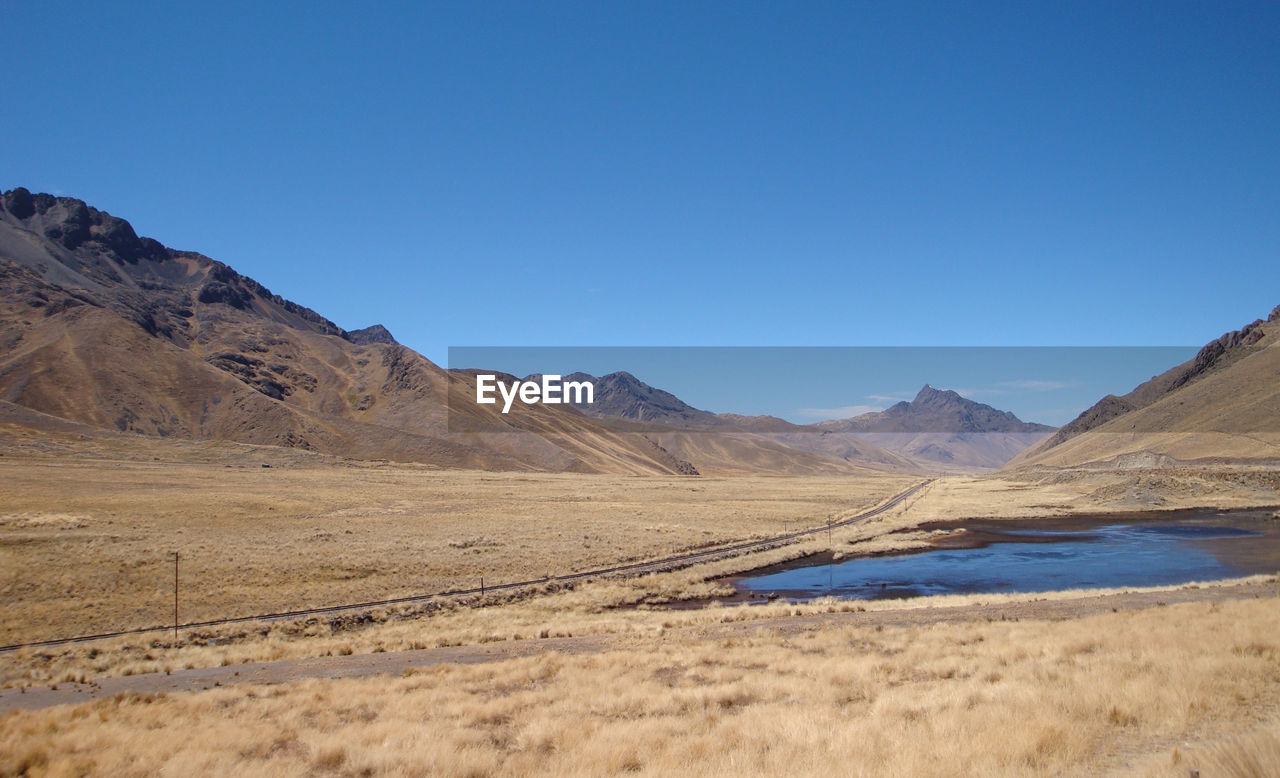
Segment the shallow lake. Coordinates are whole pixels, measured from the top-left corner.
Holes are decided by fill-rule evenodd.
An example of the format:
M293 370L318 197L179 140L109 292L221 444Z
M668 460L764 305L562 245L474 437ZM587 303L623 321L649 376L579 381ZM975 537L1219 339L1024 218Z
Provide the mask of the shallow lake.
M1227 514L1208 512L1176 520L1146 520L1111 523L1077 521L1088 529L1034 529L1024 522L1008 530L993 522L986 523L982 536L987 545L970 548L944 548L891 556L847 559L836 563L814 564L801 561L732 580L742 597L774 595L796 601L828 596L851 599L899 598L938 594L1054 591L1064 589L1170 585L1280 571L1280 521L1272 520L1270 511L1240 511Z

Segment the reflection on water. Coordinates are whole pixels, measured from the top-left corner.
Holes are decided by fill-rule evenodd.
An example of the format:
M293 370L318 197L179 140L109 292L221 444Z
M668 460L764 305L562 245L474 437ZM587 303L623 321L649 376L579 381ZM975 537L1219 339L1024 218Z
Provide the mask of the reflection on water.
M934 550L898 556L851 559L832 564L803 566L737 581L740 590L801 600L830 595L850 599L898 598L953 593L1037 592L1076 588L1168 585L1274 572L1280 569L1280 532L1263 520L1241 520L1238 526L1220 519L1207 523L1139 523L1102 526L1085 533L1035 530L1004 534L1005 542L996 542L982 548Z

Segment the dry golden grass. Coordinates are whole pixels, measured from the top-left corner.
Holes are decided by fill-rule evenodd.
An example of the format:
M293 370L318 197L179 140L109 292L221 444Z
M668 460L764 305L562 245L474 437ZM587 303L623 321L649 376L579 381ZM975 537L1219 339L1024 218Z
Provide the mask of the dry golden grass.
M1280 472L1265 467L1177 468L1140 470L1109 469L1064 471L1031 469L983 476L955 476L938 479L908 503L910 517L914 522L974 518L1028 518L1073 515L1087 512L1095 515L1151 510L1167 510L1202 507L1237 508L1280 504Z
M1236 735L1191 752L1187 758L1177 752L1171 755L1168 766L1157 763L1149 772L1157 775L1165 772L1174 773L1183 764L1190 765L1189 770L1199 770L1204 777L1221 776L1225 778L1269 778L1280 774L1280 719L1241 735Z
M526 578L664 554L701 544L816 525L875 503L910 483L898 478L670 478L439 472L408 466L361 467L294 459L265 468L193 462L126 462L62 458L0 460L0 562L10 574L2 589L4 634L10 641L162 623L171 619L172 569L165 559L164 539L182 542L184 620L401 595L470 584ZM308 656L484 643L521 636L652 633L664 623L687 624L693 616L646 616L618 607L690 597L726 596L731 590L707 579L826 550L847 556L927 546L931 534L909 530L921 521L979 515L1014 518L1107 508L1091 495L1118 476L1056 477L1049 484L1003 477L940 479L903 505L868 522L775 550L655 575L493 595L284 623L232 625L184 632L176 646L165 633L19 652L0 665L0 687ZM1255 503L1276 495L1244 491ZM751 618L766 618L770 611L754 609Z
M1127 592L1153 593L1221 589L1222 599L1232 598L1235 587L1274 584L1277 577L1265 575L1227 581L1138 589L1096 589L1024 594L978 594L939 596L901 600L855 601L824 598L796 605L782 601L751 606L674 609L642 606L633 610L608 603L631 601L644 592L680 582L662 578L681 574L673 573L626 581L598 583L583 589L569 590L476 608L474 603L449 604L429 612L375 610L368 620L318 619L219 627L185 632L176 645L165 635L138 636L14 652L0 666L0 688L23 688L197 668L230 667L255 662L465 646L491 646L509 641L592 636L614 639L661 638L671 631L766 624L789 617L820 618L835 614L888 612L902 614L933 608L997 608L1022 605L1033 615L1044 612L1044 603L1079 602L1081 612L1092 611L1094 599Z
M171 623L173 588L172 551L181 552L182 621L194 621L423 593L528 579L656 557L730 539L765 536L816 524L875 504L913 482L899 477L776 477L684 478L525 474L435 470L412 466L361 467L319 463L263 468L255 461L239 465L109 461L87 458L4 458L0 467L0 644Z
M601 775L627 772L643 775L1030 775L1124 773L1186 775L1190 766L1257 762L1267 775L1278 766L1269 745L1280 697L1280 610L1273 599L1189 604L1061 621L989 622L876 629L832 628L702 639L639 639L630 647L593 655L548 655L479 666L441 666L396 678L304 682L274 687L231 687L193 694L126 696L85 705L10 715L0 721L0 774L104 774ZM1230 737L1256 731L1249 742L1233 744Z
M1013 601L1016 597L977 596L880 603L825 602L687 611L635 610L617 606L728 593L710 578L814 552L869 553L922 546L931 534L912 530L920 522L975 516L1017 518L1140 508L1148 492L1164 490L1163 506L1280 504L1267 472L1152 472L1038 473L938 480L911 501L871 521L771 551L632 579L536 587L535 596L492 595L343 617L187 631L177 646L160 634L10 654L0 668L0 686L271 660L574 635L608 636L606 653L546 656L475 667L441 666L403 677L234 688L156 698L133 697L0 718L0 773L517 774L1048 774L1103 771L1185 775L1188 769L1271 769L1280 677L1280 610L1274 600L1186 605L1055 622L967 623L877 630L817 623L799 631L771 626L779 616ZM1 633L11 641L164 622L171 616L171 549L183 552L184 620L406 594L573 571L824 523L876 504L911 483L896 477L669 478L451 472L399 465L366 466L298 456L273 462L159 462L59 455L0 459ZM748 621L756 630L709 637L717 628Z
M799 606L773 605L734 609L731 616L721 609L649 610L646 603L662 603L681 598L729 596L733 588L710 579L766 564L830 550L833 544L842 553L899 550L926 545L928 533L883 534L882 522L893 526L894 518L836 531L830 546L825 535L767 552L701 564L694 567L624 579L601 579L569 586L552 583L515 594L504 593L433 601L425 604L374 609L366 613L336 615L278 622L242 623L183 631L176 645L167 631L84 643L24 649L8 655L9 661L0 665L0 688L234 664L277 659L490 643L514 639L583 635L656 634L667 628L738 619L766 619L792 612L826 612L836 608L911 607L911 603L817 603ZM959 596L945 601L959 604L967 599Z

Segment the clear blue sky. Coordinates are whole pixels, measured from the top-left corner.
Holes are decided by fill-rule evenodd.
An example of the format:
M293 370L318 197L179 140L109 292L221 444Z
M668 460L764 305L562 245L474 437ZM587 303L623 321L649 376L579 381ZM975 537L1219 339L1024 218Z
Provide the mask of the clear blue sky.
M646 2L628 3L5 3L0 9L5 91L0 107L0 184L78 196L174 247L205 252L349 328L384 322L400 340L442 363L450 345L1196 345L1269 312L1280 298L1280 3Z

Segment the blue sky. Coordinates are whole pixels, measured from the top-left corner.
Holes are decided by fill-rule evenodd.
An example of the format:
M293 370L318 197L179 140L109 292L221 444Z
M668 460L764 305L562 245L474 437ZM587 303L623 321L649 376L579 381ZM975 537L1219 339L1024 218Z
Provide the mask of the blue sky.
M0 185L73 195L132 221L140 233L215 257L349 328L384 322L401 341L444 363L449 345L702 346L1196 345L1269 312L1280 300L1280 6L1275 3L923 3L725 2L173 4L7 3L0 10L7 87L0 108Z

